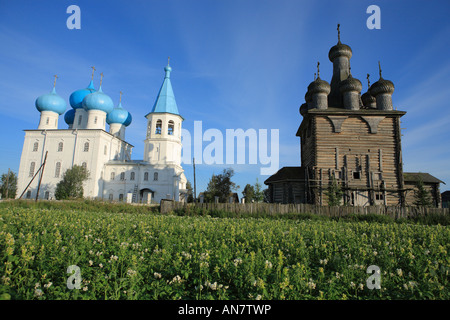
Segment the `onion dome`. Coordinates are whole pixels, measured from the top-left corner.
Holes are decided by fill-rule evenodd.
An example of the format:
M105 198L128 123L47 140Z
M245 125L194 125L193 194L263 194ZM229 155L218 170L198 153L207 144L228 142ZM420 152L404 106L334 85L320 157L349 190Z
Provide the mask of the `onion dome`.
M328 56L330 61L333 62L333 60L337 57L341 56L345 56L349 59L350 59L352 55L352 51L350 47L346 44L342 44L340 40L340 24L338 24L338 29L337 27L338 33L338 43L330 49Z
M131 112L130 114L128 111L128 116L126 120L123 124L125 126L129 126L131 124L132 120Z
M361 97L362 102L365 107L367 107L375 103L376 103L376 98L370 94L369 90L368 92L364 93Z
M361 92L362 86L361 82L357 79L352 77L352 76L353 75L349 74L348 78L340 82L339 89L341 93L349 91Z
M327 81L320 79L319 75L313 82L312 81L308 87L308 91L310 95L318 93L322 93L329 94L331 90L330 84Z
M56 92L55 87L53 87L53 89L51 93L42 95L37 98L35 102L36 107L39 112L46 111L51 111L59 114L60 115L64 113L66 109L67 105L63 98L59 96Z
M369 89L370 94L375 97L379 94L386 93L391 95L394 91L394 84L390 80L386 80L382 78L382 72L381 67L379 61L379 71L380 79L372 85Z
M65 119L66 124L71 125L73 124L75 116L75 109L70 109L65 113L64 117L64 121Z
M301 105L299 109L299 111L302 116L307 112L308 108L307 104L305 103Z
M94 89L93 80L91 80L87 88L78 90L74 92L70 95L69 101L72 108L77 109L82 108L82 102L85 97L89 94L97 91Z
M109 113L113 111L114 107L114 105L112 99L107 95L102 92L101 85L99 89L97 92L95 92L91 93L85 96L85 97L82 102L82 104L83 108L87 111L92 110L99 110L103 111L108 114Z
M123 108L120 101L119 105L113 109L110 113L107 114L106 121L109 124L115 123L124 125L123 124L127 121L129 114L130 113Z
M386 80L380 77L380 79L371 86L369 90L370 94L375 97L379 94L382 93L387 93L392 94L394 91L394 84L390 80Z

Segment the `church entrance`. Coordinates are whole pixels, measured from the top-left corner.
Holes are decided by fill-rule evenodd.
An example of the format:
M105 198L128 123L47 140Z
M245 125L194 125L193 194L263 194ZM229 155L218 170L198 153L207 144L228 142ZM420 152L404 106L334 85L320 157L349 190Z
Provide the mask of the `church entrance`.
M140 198L142 203L146 204L150 204L152 199L153 199L154 195L154 191L148 188L145 188L140 190Z

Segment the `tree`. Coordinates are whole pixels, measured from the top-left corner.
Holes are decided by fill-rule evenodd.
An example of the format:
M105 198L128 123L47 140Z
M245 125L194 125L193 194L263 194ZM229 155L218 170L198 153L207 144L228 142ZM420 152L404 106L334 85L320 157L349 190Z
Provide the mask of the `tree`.
M244 200L248 203L252 202L253 199L254 201L255 195L255 191L253 186L249 184L247 184L244 189L242 193L244 198L246 199Z
M254 200L255 198L255 202L262 202L264 199L264 191L262 190L262 186L259 182L257 177L256 182L254 186L255 194Z
M57 200L68 199L75 199L83 197L83 182L89 177L89 173L85 167L81 166L75 165L70 169L66 170L62 177L62 180L57 184L55 193L55 197Z
M328 205L331 206L337 206L341 205L341 201L343 194L343 192L341 188L338 184L335 178L333 177L331 182L328 187L328 188L325 192L328 198Z
M266 203L270 203L271 201L270 192L269 188L267 188L263 190L263 197L264 195L263 202Z
M214 202L216 196L220 197L219 198L219 202L223 202L223 203L227 202L231 192L236 190L240 187L230 180L234 174L234 170L232 168L228 168L223 170L222 174L212 176L208 184L207 189L205 193L205 198L207 202Z
M432 200L430 192L426 190L422 179L419 179L416 185L417 190L415 190L415 200L413 204L416 206L419 206L428 207L432 206Z
M12 171L8 171L8 173L2 174L1 177L1 183L0 190L1 198L3 199L10 198L14 198L16 197L17 189L17 175Z
M190 203L194 202L193 191L192 185L191 185L190 181L187 181L186 185L187 193L187 200L185 200L189 203Z

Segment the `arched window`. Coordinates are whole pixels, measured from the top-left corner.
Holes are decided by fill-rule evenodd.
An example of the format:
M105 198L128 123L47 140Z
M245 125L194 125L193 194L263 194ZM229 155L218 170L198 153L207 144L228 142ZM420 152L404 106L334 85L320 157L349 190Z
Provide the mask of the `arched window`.
M162 120L158 120L156 124L156 129L155 133L157 134L161 134Z
M89 150L89 142L85 142L84 147L84 152L88 152Z
M145 172L144 175L144 181L148 181L148 172Z
M35 166L35 162L31 162L30 167L29 173L29 177L33 177L34 175Z
M39 143L37 142L35 142L33 146L33 152L39 151L38 150Z
M151 131L151 121L148 122L147 133L147 137L150 137Z
M59 142L58 145L58 152L62 152L63 150L63 142Z
M105 144L104 149L104 155L107 155L107 147Z
M82 115L79 115L78 122L78 126L80 126L82 121Z
M120 180L123 181L125 180L125 172L121 172L120 175Z
M84 169L87 169L87 164L88 163L84 162L83 161L82 166Z
M158 172L155 172L154 175L154 181L158 181Z
M171 119L168 124L168 135L173 135L174 133L174 123Z
M112 201L113 201L113 195L111 192L109 195L109 200Z
M115 172L111 172L110 179L110 180L114 180L115 178Z
M133 181L135 180L135 172L131 172L130 176L130 180Z
M57 162L55 168L55 177L58 178L60 177L61 167L61 162Z

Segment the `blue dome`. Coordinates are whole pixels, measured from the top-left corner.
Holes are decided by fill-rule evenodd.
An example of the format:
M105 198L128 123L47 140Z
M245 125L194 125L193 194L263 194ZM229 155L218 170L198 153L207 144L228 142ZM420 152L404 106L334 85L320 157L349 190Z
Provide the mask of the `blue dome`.
M71 107L75 109L82 108L82 102L85 97L89 94L95 92L96 92L93 85L93 81L92 79L88 87L84 89L81 89L76 91L71 94L69 100Z
M73 124L75 116L75 109L70 109L65 113L64 118L65 122L69 125Z
M114 105L112 99L107 95L102 92L101 88L101 86L97 92L95 92L91 93L85 96L82 102L82 106L86 111L91 110L99 110L103 111L108 114L109 113L114 110Z
M59 114L60 115L64 113L66 109L67 105L63 98L56 94L55 88L53 88L52 92L48 94L45 94L41 96L36 99L35 104L36 107L39 112L46 111L51 111Z
M129 112L124 109L123 108L120 102L119 105L115 108L107 115L106 122L109 124L116 123L120 124L124 124L127 120L129 113Z
M132 120L131 112L130 114L128 111L128 116L126 120L123 124L125 126L129 126L131 124Z

